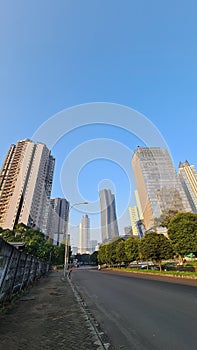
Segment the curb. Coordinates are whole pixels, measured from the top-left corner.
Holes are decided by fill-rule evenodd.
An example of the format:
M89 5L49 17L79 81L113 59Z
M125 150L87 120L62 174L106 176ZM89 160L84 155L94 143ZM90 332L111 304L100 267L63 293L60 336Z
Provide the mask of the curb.
M158 273L154 273L142 271L131 271L119 269L111 268L109 268L105 269L109 271L112 270L110 271L124 272L134 274L139 274L146 275L157 276L168 277L181 279L184 278L184 279L197 280L197 277L193 276L195 277L190 276L178 275L164 274Z
M88 309L86 304L83 300L79 292L72 282L71 279L71 269L67 275L67 279L71 287L77 301L83 314L87 326L92 334L93 338L95 339L94 344L98 346L97 350L113 350L113 348L111 344L104 339L106 336L103 331L100 330L98 324Z

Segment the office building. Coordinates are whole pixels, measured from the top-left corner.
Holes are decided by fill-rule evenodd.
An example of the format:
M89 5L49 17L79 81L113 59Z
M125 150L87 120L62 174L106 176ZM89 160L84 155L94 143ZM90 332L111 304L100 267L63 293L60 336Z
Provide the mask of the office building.
M180 162L178 171L178 175L188 200L192 209L193 213L197 213L197 172L194 166L195 165L190 165L188 161L184 162L185 163Z
M132 229L132 227L130 226L126 226L128 227L124 227L124 232L125 236L131 236L133 234Z
M139 237L138 227L137 224L140 219L138 210L137 206L130 206L129 209L130 222L131 222L132 233L134 237Z
M39 143L35 143L28 139L24 139L11 146L5 159L0 175L0 226L4 229L13 229L16 224L22 223L28 226L33 227L42 231L46 229L48 213L47 209L52 187L53 174L55 161L46 145Z
M132 160L132 165L136 182L140 204L142 209L144 225L146 230L154 226L154 219L160 217L163 212L170 210L176 210L179 212L183 212L192 211L177 175L171 159L167 149L162 149L158 147L149 148L139 147L135 151Z
M104 189L99 191L100 198L101 216L101 226L102 242L106 242L111 240L114 236L115 237L119 236L119 232L118 227L116 214L115 197L111 192L112 191L108 189Z
M64 198L54 198L50 199L50 204L48 214L47 231L48 235L52 238L54 246L55 245L59 245L65 241L65 237L66 231L68 228L69 203L65 198Z
M78 252L78 247L74 246L71 247L72 255L76 255Z
M81 221L79 228L79 248L78 252L81 254L90 253L90 219L89 219L87 214L84 214Z
M140 201L139 199L139 195L137 190L134 191L136 201L138 214L139 218L139 220L143 220L143 214Z
M98 241L96 240L90 240L90 252L91 254L95 251L98 244Z

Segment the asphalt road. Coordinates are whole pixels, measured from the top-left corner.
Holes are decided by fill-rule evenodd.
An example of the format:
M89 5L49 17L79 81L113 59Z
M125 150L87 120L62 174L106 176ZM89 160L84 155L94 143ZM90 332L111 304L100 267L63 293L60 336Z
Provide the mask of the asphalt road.
M94 269L79 269L72 272L72 281L79 291L91 312L100 324L102 329L108 336L112 344L115 349L128 350L187 350L197 349L197 281L187 282L192 285L183 284L179 281L176 283L171 279L165 281L143 277L138 277L137 275L98 271Z

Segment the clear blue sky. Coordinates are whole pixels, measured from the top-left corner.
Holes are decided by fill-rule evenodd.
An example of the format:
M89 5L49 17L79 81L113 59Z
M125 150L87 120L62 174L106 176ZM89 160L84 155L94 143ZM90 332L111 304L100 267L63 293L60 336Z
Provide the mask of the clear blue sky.
M55 2L50 0L32 1L0 1L0 110L1 120L0 163L3 160L10 144L27 137L31 138L41 124L60 111L80 104L94 102L109 102L125 105L138 111L152 121L162 134L170 150L176 169L180 160L187 160L197 166L196 149L197 73L197 4L195 0L168 0L164 1L152 0L125 0L121 1L111 0L91 0L75 1L59 0ZM80 128L63 137L54 147L52 151L56 159L56 166L53 190L53 196L66 195L66 185L61 170L66 157L73 149L86 141L98 138L114 139L132 150L137 146L137 139L131 136L125 131L108 126L98 126L94 125ZM123 168L109 160L99 159L89 163L83 167L78 177L79 188L86 201L98 201L98 187L103 179L110 179L116 192L118 213L126 208L130 184ZM71 218L73 225L78 225L82 213L72 213ZM77 229L73 228L73 244L77 244ZM100 238L98 233L93 233L92 238ZM129 225L128 217L122 225ZM91 218L92 226L97 219ZM63 189L60 182L64 182Z

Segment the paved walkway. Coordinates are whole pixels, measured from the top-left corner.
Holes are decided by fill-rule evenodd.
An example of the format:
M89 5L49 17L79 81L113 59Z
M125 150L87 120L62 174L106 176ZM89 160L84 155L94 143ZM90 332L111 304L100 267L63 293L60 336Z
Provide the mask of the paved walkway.
M94 350L103 349L95 332L88 319L84 313L74 294L68 279L63 279L63 271L51 271L49 275L42 278L38 281L21 297L10 307L4 312L0 314L0 350L67 350Z

